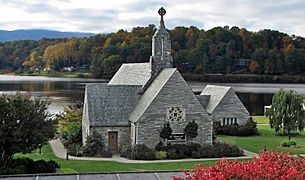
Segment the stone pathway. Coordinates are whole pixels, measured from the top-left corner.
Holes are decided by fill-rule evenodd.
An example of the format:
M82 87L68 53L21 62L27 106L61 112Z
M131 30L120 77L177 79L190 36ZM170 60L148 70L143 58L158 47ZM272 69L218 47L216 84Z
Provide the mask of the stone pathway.
M124 158L119 156L119 154L114 154L112 158L89 157L80 157L70 156L69 154L69 159L76 160L85 160L104 161L114 161L124 163L150 163L169 162L180 162L199 161L205 161L218 160L225 159L223 158L208 158L196 159L188 158L190 159L161 160L132 160ZM49 142L52 148L54 153L57 157L62 159L66 159L66 150L60 140L56 139ZM225 158L230 160L237 159L244 159L251 158L254 156L258 156L258 154L254 153L244 150L244 152L245 156L239 157L229 157Z

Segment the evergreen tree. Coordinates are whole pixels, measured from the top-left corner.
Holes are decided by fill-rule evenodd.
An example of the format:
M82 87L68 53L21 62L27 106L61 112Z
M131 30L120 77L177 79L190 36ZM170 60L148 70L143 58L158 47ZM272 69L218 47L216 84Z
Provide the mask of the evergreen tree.
M187 138L190 137L188 138L193 138L197 137L198 133L198 125L194 120L190 122L186 125L186 126L184 130L184 132Z
M172 130L169 123L165 124L164 125L164 126L160 132L160 137L165 140L169 138L171 136L172 132Z

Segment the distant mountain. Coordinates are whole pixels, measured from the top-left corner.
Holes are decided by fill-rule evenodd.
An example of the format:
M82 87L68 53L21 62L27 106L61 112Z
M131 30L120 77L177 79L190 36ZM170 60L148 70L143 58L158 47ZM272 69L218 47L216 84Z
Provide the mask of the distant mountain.
M10 41L15 40L38 40L44 38L61 38L80 37L87 37L95 35L96 34L91 33L73 32L65 32L50 30L32 29L34 30L16 30L12 31L0 30L0 42Z

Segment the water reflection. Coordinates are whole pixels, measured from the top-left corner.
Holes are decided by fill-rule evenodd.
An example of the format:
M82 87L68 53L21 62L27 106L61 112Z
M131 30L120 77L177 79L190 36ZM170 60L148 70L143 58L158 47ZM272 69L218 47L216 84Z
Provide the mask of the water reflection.
M0 75L0 94L12 95L18 93L22 93L26 94L27 93L36 98L46 98L50 99L51 103L48 109L50 113L57 113L63 110L64 107L76 101L83 101L84 95L84 90L86 83L95 83L97 82L102 83L106 80L88 79L59 78L37 77L31 77L27 76L23 79L19 76L8 76Z
M50 113L57 113L63 110L63 107L76 101L83 101L85 85L88 83L107 83L107 80L72 78L54 78L46 77L14 76L0 75L0 93L11 95L18 92L25 93L30 93L31 96L38 98L49 98L52 102L49 108ZM238 96L249 111L251 115L263 115L264 108L265 104L270 106L273 94L281 88L295 90L300 94L305 95L305 84L247 84L235 83L231 84L227 83L226 84L216 83L189 82L189 84L196 94L200 93L208 83L209 84L231 86L236 91Z
M250 113L250 115L263 115L264 113L264 106L269 105L271 105L272 99L273 94L267 93L237 93L237 95L241 100Z

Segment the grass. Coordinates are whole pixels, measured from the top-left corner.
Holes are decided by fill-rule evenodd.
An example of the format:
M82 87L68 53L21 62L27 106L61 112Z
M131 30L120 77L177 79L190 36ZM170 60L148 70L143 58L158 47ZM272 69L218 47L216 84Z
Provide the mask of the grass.
M159 170L183 170L192 168L196 164L203 164L207 166L213 165L218 161L213 161L179 162L173 162L151 163L121 163L113 161L94 161L72 160L67 160L58 158L54 155L50 145L47 145L42 148L42 154L40 155L38 151L28 154L22 155L24 154L16 154L15 157L27 157L36 160L42 159L47 160L54 160L61 165L61 172L66 174L70 173L93 172L107 172L130 171L145 171L150 170L154 171ZM250 160L248 159L244 159L241 161Z
M269 124L269 118L266 116L252 116L254 122L257 122L257 124Z
M289 152L292 154L305 154L305 134L303 131L300 136L296 137L293 137L292 140L297 142L298 147L294 148L286 148L280 147L280 143L283 141L288 141L288 137L286 136L275 136L275 133L273 129L272 129L267 125L258 125L258 129L261 134L260 136L240 137L232 136L218 136L218 140L232 144L238 145L241 148L249 151L258 153L261 150L266 146L267 150L273 150L286 153Z

